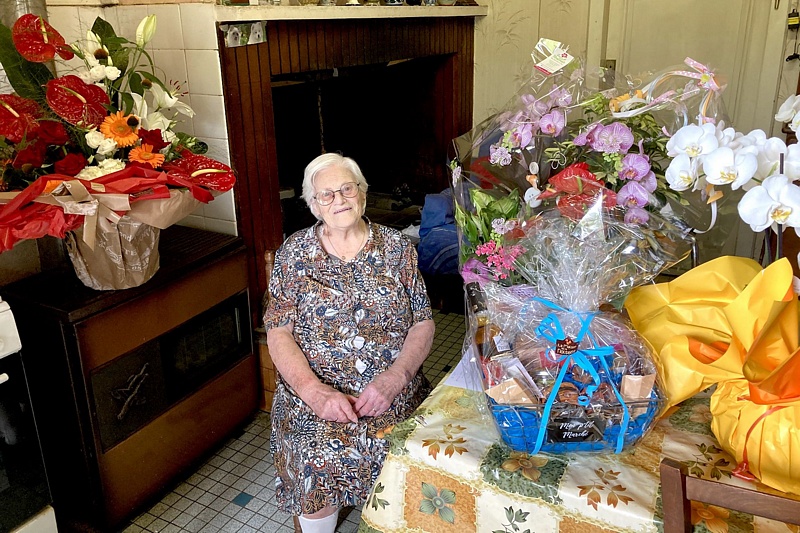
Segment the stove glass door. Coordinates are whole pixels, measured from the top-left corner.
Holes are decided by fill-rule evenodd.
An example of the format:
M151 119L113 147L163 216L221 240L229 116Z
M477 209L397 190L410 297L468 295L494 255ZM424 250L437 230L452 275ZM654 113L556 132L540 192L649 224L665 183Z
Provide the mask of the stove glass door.
M20 351L0 358L0 533L9 532L43 509L51 500L39 442L30 403L30 399Z

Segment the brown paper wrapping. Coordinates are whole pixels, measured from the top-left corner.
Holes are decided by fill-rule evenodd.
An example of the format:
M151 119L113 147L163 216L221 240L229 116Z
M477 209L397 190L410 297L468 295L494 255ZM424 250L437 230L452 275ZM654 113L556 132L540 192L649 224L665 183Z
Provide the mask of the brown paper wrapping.
M115 290L136 287L151 279L159 267L158 241L160 233L159 229L124 216L116 224L100 216L97 223L94 249L90 248L82 237L83 228L67 233L66 241L68 253L78 278L88 287L98 290Z
M145 200L133 203L127 214L131 219L161 229L165 229L193 213L202 203L193 197L189 189L179 190L171 189L169 199Z

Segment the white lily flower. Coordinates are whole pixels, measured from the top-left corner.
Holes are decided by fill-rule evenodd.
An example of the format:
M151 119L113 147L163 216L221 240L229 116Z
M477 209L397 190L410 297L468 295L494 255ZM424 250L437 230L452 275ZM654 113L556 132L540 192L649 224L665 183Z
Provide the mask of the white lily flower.
M753 231L761 231L775 224L782 224L797 228L800 224L800 187L792 183L786 175L778 174L766 178L761 185L750 190L745 194L739 203L738 210L741 219L750 226Z
M719 146L719 142L716 136L716 125L707 123L700 126L692 124L683 127L676 132L667 143L666 147L669 156L674 157L679 154L684 153L691 157L697 157L709 153L714 150Z
M173 126L173 122L158 111L150 113L142 118L142 125L145 129L150 130L159 129L163 132L168 130Z
M156 15L151 14L143 18L138 25L136 32L136 43L139 48L143 48L153 37L156 30Z
M683 191L688 189L694 185L697 177L690 158L686 153L681 153L672 160L665 172L665 177L671 189L678 191Z
M790 95L781 105L775 116L775 120L779 122L789 122L793 120L798 111L800 111L800 98L796 95Z
M187 104L180 102L175 94L175 91L170 91L164 90L159 84L154 83L150 89L154 97L154 102L156 110L167 109L172 109L191 118L195 113Z
M714 185L730 185L734 191L751 180L758 167L757 159L753 148L746 148L735 152L727 147L720 147L703 157L703 166L707 182Z
M149 129L144 123L146 117L148 113L148 106L146 101L141 95L132 92L130 94L134 102L134 106L131 113L138 117L142 117L142 125L145 129Z
M109 53L108 48L103 45L99 36L90 30L88 30L86 34L86 39L85 43L81 48L87 65L90 69L100 64L99 61L96 57L96 53L101 49L107 57Z
M98 148L105 138L102 132L96 129L92 129L84 135L88 146L94 149Z

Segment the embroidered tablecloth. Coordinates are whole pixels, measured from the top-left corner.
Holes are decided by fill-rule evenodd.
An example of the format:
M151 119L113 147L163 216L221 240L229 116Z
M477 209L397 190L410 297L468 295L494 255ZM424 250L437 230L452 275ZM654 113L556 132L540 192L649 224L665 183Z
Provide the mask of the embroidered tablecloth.
M470 365L462 361L422 404L413 417L386 431L392 447L363 511L359 532L502 533L591 532L612 531L663 532L659 471L661 457L675 458L687 465L692 475L764 491L772 490L731 476L736 461L720 448L710 430L709 398L693 397L666 414L636 448L619 455L531 455L511 451L503 442L485 406L483 393L476 391ZM692 501L692 518L696 532L722 533L740 531L799 533L797 527Z

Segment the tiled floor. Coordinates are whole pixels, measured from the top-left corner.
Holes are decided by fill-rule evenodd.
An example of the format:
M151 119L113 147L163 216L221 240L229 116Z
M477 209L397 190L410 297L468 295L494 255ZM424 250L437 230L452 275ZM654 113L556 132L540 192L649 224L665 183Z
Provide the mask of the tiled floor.
M124 533L152 532L157 533L199 532L204 533L265 532L294 533L292 516L278 510L274 498L274 485L275 471L268 448L270 425L269 413L259 412L239 435L234 436L193 474L176 486L159 501L125 528ZM465 332L464 315L434 311L436 334L431 353L423 366L424 373L435 386L459 360ZM337 530L338 533L356 533L360 518L360 510L353 510Z

